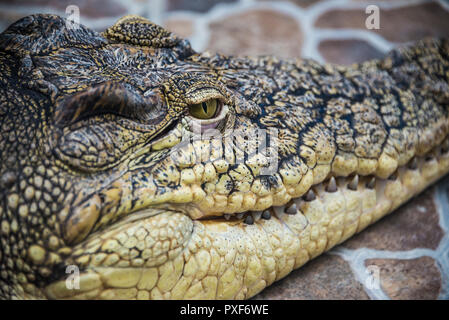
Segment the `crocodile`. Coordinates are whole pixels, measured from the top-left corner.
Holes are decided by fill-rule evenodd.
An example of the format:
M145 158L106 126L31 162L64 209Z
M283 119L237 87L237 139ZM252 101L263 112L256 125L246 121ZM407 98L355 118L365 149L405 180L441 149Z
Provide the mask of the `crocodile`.
M280 59L270 56L244 57L194 51L188 41L139 16L125 16L101 33L55 15L37 14L20 19L0 34L0 298L5 299L247 299L394 210L449 172L449 40L428 38L393 50L383 58L346 66L321 64L312 59Z

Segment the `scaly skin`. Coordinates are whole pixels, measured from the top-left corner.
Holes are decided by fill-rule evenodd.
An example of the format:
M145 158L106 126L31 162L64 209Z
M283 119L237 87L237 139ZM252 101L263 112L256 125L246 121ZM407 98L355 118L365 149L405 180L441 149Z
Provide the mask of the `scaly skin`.
M251 297L275 281L384 216L449 171L448 115L449 95L449 41L431 39L390 53L385 59L346 67L321 65L311 60L281 60L271 57L238 58L194 52L187 42L142 18L127 16L101 34L51 15L35 15L20 20L0 35L0 166L1 202L0 298L115 298L164 299L192 298L241 299ZM193 106L206 101L219 102L219 110L204 120L198 119ZM66 288L66 267L75 264L80 270L80 289ZM261 132L266 145L254 150L254 132ZM201 137L191 135L197 128L206 133Z

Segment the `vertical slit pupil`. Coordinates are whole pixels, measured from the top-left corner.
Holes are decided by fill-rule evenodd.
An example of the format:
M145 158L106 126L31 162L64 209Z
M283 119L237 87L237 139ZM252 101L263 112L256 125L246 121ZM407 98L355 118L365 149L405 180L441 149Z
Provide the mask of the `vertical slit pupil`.
M202 102L202 104L201 104L205 114L207 114L207 108L208 110L206 102Z

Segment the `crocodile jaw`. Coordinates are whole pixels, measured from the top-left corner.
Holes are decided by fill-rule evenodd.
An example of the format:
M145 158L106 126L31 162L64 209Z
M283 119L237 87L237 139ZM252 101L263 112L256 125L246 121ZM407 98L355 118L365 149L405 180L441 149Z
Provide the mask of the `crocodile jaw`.
M426 41L410 49L399 49L380 61L371 61L346 68L328 65L322 66L311 60L280 61L274 57L236 58L194 53L188 44L143 18L125 17L101 35L82 27L68 30L63 19L53 16L37 15L22 19L0 35L0 88L11 101L1 100L1 146L1 202L0 298L245 298L253 295L277 279L394 209L447 171L447 140L444 153L434 149L448 134L448 40ZM201 150L212 155L212 161L192 161L199 153L194 144L185 145L176 162L164 158L180 140L179 135L166 133L178 122L186 121L186 113L203 98L219 98L229 105L233 119L224 118L218 129L276 129L280 134L272 139L279 145L279 170L269 177L259 171L264 162L249 157L238 171L233 160L242 153L223 158L217 148ZM250 225L252 215L269 208L272 216L271 220L258 219ZM63 273L66 266L79 268L79 281ZM93 101L100 101L101 116L91 112ZM296 214L286 215L281 211L292 213L292 198L297 210ZM415 157L431 157L429 161L411 159ZM125 118L117 119L110 108ZM112 139L107 143L100 137L105 135ZM372 184L369 175L377 176ZM243 212L245 217L232 217Z
M130 298L147 299L243 299L253 296L272 283L282 278L311 259L339 244L392 211L444 175L449 171L449 152L442 152L438 146L433 152L437 157L427 159L420 157L399 168L390 179L375 179L371 176L360 176L354 187L354 178L344 177L336 179L337 189L329 188L328 181L313 186L314 199L307 196L293 199L297 209L296 215L287 209L293 204L269 208L271 219L263 219L260 212L248 212L241 216L235 216L228 220L222 218L216 219L192 220L184 214L166 211L153 216L126 223L105 233L80 247L77 262L88 261L86 270L80 275L80 290L68 290L65 280L54 282L45 288L44 293L48 298L91 299L126 299ZM138 249L146 259L132 260L132 251ZM255 218L253 224L244 223L247 214Z

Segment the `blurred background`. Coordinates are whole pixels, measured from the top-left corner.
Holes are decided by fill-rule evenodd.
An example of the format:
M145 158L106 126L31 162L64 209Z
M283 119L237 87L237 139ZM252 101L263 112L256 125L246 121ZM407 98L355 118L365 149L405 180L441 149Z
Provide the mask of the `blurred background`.
M233 55L253 55L270 54L282 57L308 57L323 62L331 62L345 65L383 56L389 49L426 37L449 37L449 1L401 0L368 1L360 0L299 0L277 1L251 0L11 0L0 0L0 32L22 17L34 13L54 13L67 18L79 9L79 22L101 32L125 14L136 14L147 18L190 40L194 49L198 51L208 50ZM255 299L449 299L449 176L395 212L330 252L314 260L262 292ZM366 25L373 26L374 11L370 5L375 5L378 10L378 29L369 29Z
M300 0L278 1L251 0L80 0L0 0L0 31L4 30L9 24L26 15L43 12L69 17L73 5L77 6L81 23L99 31L103 30L112 24L120 17L126 14L136 14L147 18L190 40L195 50L202 51L209 50L226 54L250 55L257 54L272 54L282 57L312 57L321 62L327 61L342 64L347 64L381 56L395 45L423 38L427 36L442 37L449 35L449 1L397 0L370 1L358 0ZM366 14L366 8L374 3L379 9L379 29L367 29L365 23L370 14Z

